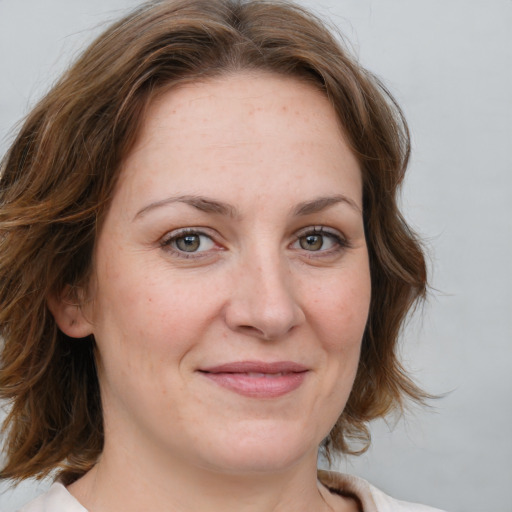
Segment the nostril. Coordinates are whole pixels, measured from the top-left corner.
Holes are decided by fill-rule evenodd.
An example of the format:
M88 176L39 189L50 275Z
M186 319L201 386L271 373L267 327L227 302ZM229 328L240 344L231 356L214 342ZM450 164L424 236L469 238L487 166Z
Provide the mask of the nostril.
M241 325L240 327L239 325L239 329L246 332L254 334L257 333L257 334L264 335L264 332L260 329L257 328L253 326L247 325Z
M239 326L239 332L265 340L270 340L273 336L262 329L249 325L243 325Z

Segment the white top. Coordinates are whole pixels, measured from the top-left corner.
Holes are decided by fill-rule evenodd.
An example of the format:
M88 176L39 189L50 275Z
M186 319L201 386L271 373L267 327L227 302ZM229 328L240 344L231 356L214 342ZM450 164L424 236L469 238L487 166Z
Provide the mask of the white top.
M361 478L327 471L319 471L319 480L334 493L339 492L356 496L360 501L364 512L444 512L439 509L432 508L424 505L408 503L391 498ZM88 512L67 490L61 483L55 482L48 491L23 507L17 512Z

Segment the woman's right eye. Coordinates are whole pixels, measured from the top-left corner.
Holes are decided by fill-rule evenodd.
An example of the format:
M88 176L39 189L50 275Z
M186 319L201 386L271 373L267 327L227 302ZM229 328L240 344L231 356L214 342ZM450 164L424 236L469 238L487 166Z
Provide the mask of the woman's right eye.
M200 232L186 230L188 231L180 231L176 233L172 233L162 241L162 247L169 248L178 253L181 253L184 257L188 254L195 254L205 252L213 249L216 244L210 236Z

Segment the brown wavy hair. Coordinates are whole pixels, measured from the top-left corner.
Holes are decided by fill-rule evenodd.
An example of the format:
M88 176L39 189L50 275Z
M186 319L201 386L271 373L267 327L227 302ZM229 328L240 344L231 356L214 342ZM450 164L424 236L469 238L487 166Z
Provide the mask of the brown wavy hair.
M402 409L405 397L422 402L426 396L409 378L397 358L397 340L408 311L426 292L426 266L421 246L397 208L397 194L410 156L409 130L399 107L380 81L360 65L345 48L337 34L305 9L287 2L256 0L163 0L145 3L98 37L30 113L1 164L0 199L0 335L4 338L0 362L0 395L10 406L4 425L6 462L0 478L43 477L55 469L66 484L76 480L95 464L103 446L102 410L96 369L94 339L72 340L59 330L47 306L48 297L61 293L66 286L76 290L88 282L97 234L110 203L123 159L131 149L148 105L155 95L184 82L205 79L243 70L259 70L290 76L310 83L323 91L334 107L351 148L359 161L363 179L363 213L371 268L372 297L357 376L348 403L324 445L327 452L355 453L369 443L368 421Z

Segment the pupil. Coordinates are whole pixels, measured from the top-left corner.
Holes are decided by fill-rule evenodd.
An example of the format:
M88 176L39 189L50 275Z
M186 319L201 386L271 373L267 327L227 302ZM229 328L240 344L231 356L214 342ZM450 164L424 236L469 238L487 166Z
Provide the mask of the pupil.
M300 244L303 249L312 251L316 251L321 249L323 244L323 237L320 235L309 235L303 238L302 237Z
M178 249L188 252L192 252L196 251L199 247L200 243L200 239L198 235L188 235L177 239L176 242Z

